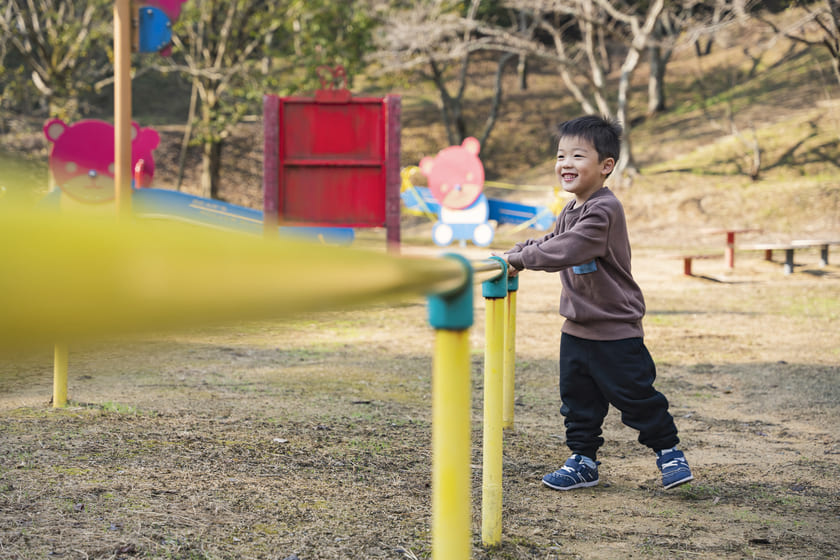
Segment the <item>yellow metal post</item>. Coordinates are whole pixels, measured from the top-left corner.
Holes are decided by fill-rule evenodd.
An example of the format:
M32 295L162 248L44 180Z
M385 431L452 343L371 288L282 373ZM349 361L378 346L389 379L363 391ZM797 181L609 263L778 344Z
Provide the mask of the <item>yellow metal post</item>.
M54 374L53 397L52 401L54 408L60 408L65 406L67 402L68 374L68 345L65 343L56 343L54 346Z
M115 130L114 145L114 177L116 214L119 219L129 216L131 212L131 103L131 55L132 5L131 0L115 0L113 10L114 84L114 126ZM53 407L63 407L67 400L67 388L68 366L67 361L68 347L66 343L56 343L54 347L54 372Z
M515 346L516 324L516 305L517 299L518 277L508 278L508 294L506 300L504 323L505 327L504 340L503 379L504 388L503 407L503 429L510 429L514 427L515 373Z
M436 331L436 342L433 365L432 394L433 425L432 430L432 560L469 560L471 545L470 422L471 416L469 330L473 323L473 270L469 262L461 255L449 254L450 259L459 261L463 267L465 281L455 288L442 293L432 294L428 296L429 322Z
M495 546L501 543L502 502L502 424L503 386L502 370L504 338L504 313L505 299L490 298L486 300L485 331L484 411L483 448L482 519L482 541L485 546Z
M482 541L485 546L498 546L501 542L502 510L502 452L503 436L502 432L503 402L503 362L505 337L504 320L507 292L507 264L500 257L491 257L498 262L500 274L482 284L482 292L486 303L485 324L484 404L483 444L482 519Z
M433 367L432 398L433 421L432 434L433 461L432 466L432 559L437 560L465 560L470 559L471 526L470 471L470 367L468 330L451 330L437 329Z

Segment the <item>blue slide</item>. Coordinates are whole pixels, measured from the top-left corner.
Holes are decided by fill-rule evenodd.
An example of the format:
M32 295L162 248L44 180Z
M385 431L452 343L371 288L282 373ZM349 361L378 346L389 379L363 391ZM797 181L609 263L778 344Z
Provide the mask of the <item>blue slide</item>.
M194 224L261 235L263 230L263 212L221 201L187 194L178 191L152 188L143 188L133 190L132 203L133 212L139 217L172 219ZM282 235L322 241L334 244L350 244L354 239L354 232L353 228L302 226L280 226L278 233Z
M144 188L132 190L132 210L135 215L142 218L158 218L179 221L204 226L259 235L263 233L263 212L253 209L166 189ZM278 235L321 241L332 244L347 245L354 241L354 232L353 228L337 227L279 226ZM61 191L55 188L41 202L42 207L58 208Z
M489 220L517 225L529 222L529 227L539 230L548 230L554 225L555 217L547 207L537 207L490 198L488 200ZM416 187L401 192L401 198L406 207L413 210L424 211L440 216L440 206L427 187Z

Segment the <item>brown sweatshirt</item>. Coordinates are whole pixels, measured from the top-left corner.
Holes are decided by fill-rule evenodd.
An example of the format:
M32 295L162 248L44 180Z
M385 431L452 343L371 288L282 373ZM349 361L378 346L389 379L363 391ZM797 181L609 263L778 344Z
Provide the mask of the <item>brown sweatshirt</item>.
M560 273L562 288L559 311L566 319L561 331L578 337L595 340L615 340L643 336L642 319L646 310L643 295L631 274L631 253L624 211L620 202L607 187L595 192L582 206L574 208L574 200L566 205L556 222L554 231L540 239L532 239L518 244L506 253L511 266L517 269L541 270Z

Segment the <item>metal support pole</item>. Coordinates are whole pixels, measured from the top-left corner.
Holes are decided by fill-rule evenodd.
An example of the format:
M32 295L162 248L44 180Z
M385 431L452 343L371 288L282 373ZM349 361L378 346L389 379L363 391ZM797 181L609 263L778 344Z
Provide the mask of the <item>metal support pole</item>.
M452 292L428 296L429 322L436 330L436 337L432 381L432 560L465 560L471 558L471 504L470 487L471 467L470 421L471 409L470 383L469 328L473 322L473 299L472 270L467 260L455 254L449 256L462 262L467 272L467 282Z
M503 438L502 429L503 407L503 368L505 339L504 316L507 293L507 264L501 259L495 256L502 264L502 274L496 279L487 281L482 284L482 292L486 303L485 325L484 405L483 442L482 523L482 541L485 546L498 546L501 542L502 510L502 455Z
M503 429L512 429L514 425L515 375L515 346L516 324L516 310L518 283L518 276L507 278L507 294L504 321L505 330L504 337L503 382L504 387L503 408L503 419L502 423Z
M114 166L115 201L117 217L121 220L131 215L131 156L132 144L131 140L132 121L131 70L132 19L131 0L115 0L113 13L114 21L114 126L115 130L114 157Z
M68 345L65 343L56 343L54 346L54 373L53 396L52 402L54 408L59 408L64 407L67 403L68 379Z

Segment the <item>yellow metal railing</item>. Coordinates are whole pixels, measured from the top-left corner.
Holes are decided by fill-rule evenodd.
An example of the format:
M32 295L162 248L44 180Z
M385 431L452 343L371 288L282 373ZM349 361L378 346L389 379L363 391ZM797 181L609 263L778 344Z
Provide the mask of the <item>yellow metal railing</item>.
M513 402L514 283L507 280L507 265L498 257L472 263L455 254L444 258L415 258L288 240L274 240L171 223L103 220L0 208L0 260L5 268L0 283L0 354L31 345L55 342L54 407L67 404L67 347L78 340L122 333L176 329L232 320L271 319L301 313L425 295L429 298L429 322L436 329L433 371L433 441L432 552L434 560L464 560L470 557L471 530L470 467L470 383L469 330L473 321L473 282L482 282L487 304L486 323L484 448L482 503L482 538L485 545L494 546L501 541L503 404ZM505 428L512 425L512 405L504 421Z

